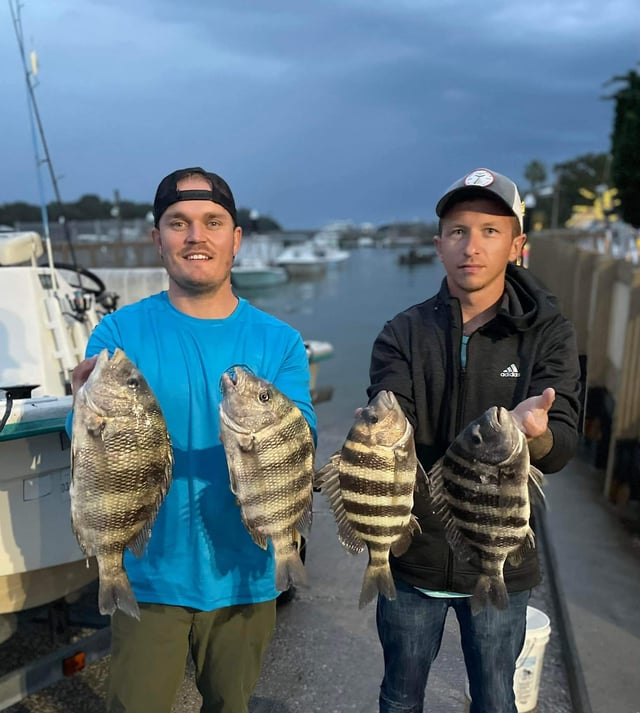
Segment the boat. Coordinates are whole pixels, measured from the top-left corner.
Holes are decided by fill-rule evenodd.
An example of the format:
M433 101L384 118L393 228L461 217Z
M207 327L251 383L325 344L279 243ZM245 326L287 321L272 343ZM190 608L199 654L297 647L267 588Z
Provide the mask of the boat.
M67 281L50 262L44 265L36 264L45 251L40 234L32 232L2 232L0 236L0 356L0 458L3 466L0 472L0 617L70 596L98 577L94 558L87 560L79 547L70 525L70 444L63 425L72 405L70 382L72 369L83 359L87 339L100 318L93 293Z
M231 277L232 285L239 289L252 289L268 287L280 285L288 281L288 273L284 267L275 265L271 265L259 258L244 258L234 264L231 270Z
M339 248L328 245L314 244L312 248L313 254L324 261L329 265L334 265L342 263L350 257L350 252Z
M327 271L329 263L322 255L318 255L315 251L315 246L309 241L287 247L275 258L274 263L277 266L284 267L290 277L297 278L322 277Z
M316 256L325 260L330 265L340 264L347 260L350 256L350 251L340 248L340 232L330 227L315 234L310 241L310 249Z
M427 264L433 262L437 256L436 248L432 246L411 247L406 253L403 253L398 256L398 263L401 265L408 265Z

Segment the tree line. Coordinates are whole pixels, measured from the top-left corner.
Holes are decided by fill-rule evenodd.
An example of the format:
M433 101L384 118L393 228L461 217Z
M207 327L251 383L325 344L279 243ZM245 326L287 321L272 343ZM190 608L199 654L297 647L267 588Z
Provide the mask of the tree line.
M152 211L152 204L120 200L113 202L105 200L94 194L85 194L77 202L50 202L47 206L48 217L51 222L68 221L85 221L119 219L124 221L135 220L147 220ZM0 204L0 224L11 226L17 223L37 223L42 220L41 207L23 202ZM239 207L238 212L238 223L245 231L256 232L281 231L280 224L268 215L260 215L256 217L255 213L247 208Z

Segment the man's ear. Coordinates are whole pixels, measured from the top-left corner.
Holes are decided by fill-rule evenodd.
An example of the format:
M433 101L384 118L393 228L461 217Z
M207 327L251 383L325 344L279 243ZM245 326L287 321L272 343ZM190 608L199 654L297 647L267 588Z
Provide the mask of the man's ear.
M522 264L522 256L525 243L527 239L527 235L523 233L512 240L512 252L510 261L513 262L515 261L518 265Z
M162 247L160 235L160 231L154 227L151 232L151 236L153 241L160 256L162 259Z

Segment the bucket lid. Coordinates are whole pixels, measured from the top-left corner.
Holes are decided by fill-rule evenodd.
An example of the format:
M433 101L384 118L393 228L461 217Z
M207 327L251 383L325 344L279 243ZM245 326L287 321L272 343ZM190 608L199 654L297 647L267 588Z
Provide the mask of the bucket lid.
M536 608L531 606L527 606L526 625L527 630L536 630L550 628L550 620L547 614Z

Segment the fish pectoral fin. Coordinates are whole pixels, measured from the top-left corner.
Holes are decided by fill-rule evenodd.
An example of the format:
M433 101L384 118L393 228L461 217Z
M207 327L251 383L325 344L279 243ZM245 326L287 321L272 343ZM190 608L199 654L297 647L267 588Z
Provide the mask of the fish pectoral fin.
M237 434L236 438L239 448L244 452L250 452L254 450L255 444L255 436L252 432L247 434Z
M101 435L105 429L107 421L106 418L95 413L87 413L85 420L85 425L89 434L96 437Z

